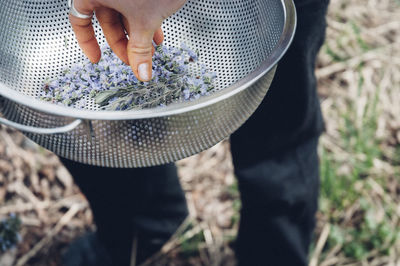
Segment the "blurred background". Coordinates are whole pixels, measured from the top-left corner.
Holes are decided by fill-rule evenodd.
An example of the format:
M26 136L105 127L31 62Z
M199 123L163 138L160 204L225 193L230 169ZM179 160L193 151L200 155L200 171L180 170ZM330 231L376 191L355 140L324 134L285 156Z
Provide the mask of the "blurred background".
M321 182L320 209L317 215L318 223L310 255L310 266L347 265L400 265L400 36L400 0L331 0L328 18L327 39L320 53L316 71L319 82L319 92L326 123L326 131L320 141ZM87 231L95 230L88 204L57 157L26 139L21 134L0 125L0 233L0 265L50 265L60 265L61 254L72 240ZM180 176L187 198L191 216L158 256L153 257L152 265L235 265L235 260L231 247L235 237L239 219L240 202L229 151L229 142L223 142L203 153L178 162Z

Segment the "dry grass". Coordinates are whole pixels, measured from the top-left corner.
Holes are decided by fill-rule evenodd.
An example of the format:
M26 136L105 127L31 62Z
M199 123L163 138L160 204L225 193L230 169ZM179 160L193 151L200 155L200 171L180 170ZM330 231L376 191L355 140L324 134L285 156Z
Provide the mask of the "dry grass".
M320 54L317 73L320 85L319 89L327 128L320 145L322 186L321 195L321 209L318 215L318 224L310 265L399 265L400 244L397 229L400 216L399 202L400 180L400 3L396 0L331 0L328 22L327 41ZM74 237L93 228L91 213L84 198L73 184L70 176L60 164L56 156L34 146L19 134L2 127L0 131L0 218L12 212L17 213L23 220L22 236L23 241L16 249L0 256L0 265L59 265L60 254ZM156 259L156 265L233 265L234 256L229 246L229 240L234 238L237 226L240 204L233 174L228 142L224 142L203 153L178 162L182 183L187 195L191 216L190 223L163 250Z
M319 58L317 74L320 84L319 90L322 100L322 107L327 123L327 129L321 141L322 181L321 206L316 247L310 265L400 265L398 232L399 214L399 180L400 104L400 3L396 1L356 0L352 1L332 0L328 20L327 40Z
M77 187L73 184L73 179L59 161L57 156L39 148L20 134L1 127L0 132L0 217L4 217L11 213L15 213L21 218L23 225L21 233L23 239L18 248L0 256L0 265L59 265L59 253L61 248L66 246L73 238L92 228L92 215L87 203Z

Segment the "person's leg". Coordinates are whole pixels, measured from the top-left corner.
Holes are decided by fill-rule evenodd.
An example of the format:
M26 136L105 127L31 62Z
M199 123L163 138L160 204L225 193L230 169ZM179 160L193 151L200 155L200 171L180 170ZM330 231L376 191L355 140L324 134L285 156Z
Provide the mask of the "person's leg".
M236 246L236 254L240 265L265 266L286 265L307 266L308 250L315 224L315 214L317 210L317 205L319 181L317 148L318 138L316 137L290 150L278 155L273 158L263 160L249 168L237 168L235 172L238 179L242 203L240 226Z
M129 265L134 234L138 237L138 256L137 261L142 261L160 249L188 215L185 197L179 182L175 165L168 165L148 168L128 169L103 168L76 163L65 159L60 159L73 176L76 183L88 200L92 209L97 229L97 238L112 260L114 265L121 266ZM83 258L77 258L86 266Z
M254 115L231 137L231 148L242 201L240 228L236 245L236 252L240 265L307 265L308 250L315 223L319 185L319 171L317 151L318 138L323 129L323 122L316 90L316 82L314 72L316 56L324 40L326 24L325 17L328 4L328 0L297 0L298 24L297 31L291 47L279 64L275 78L265 99Z

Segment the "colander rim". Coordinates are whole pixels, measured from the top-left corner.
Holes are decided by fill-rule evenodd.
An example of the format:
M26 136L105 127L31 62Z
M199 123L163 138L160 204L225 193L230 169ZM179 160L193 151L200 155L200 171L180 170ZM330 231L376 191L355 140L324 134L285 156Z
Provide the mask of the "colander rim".
M295 7L293 0L280 0L283 6L284 18L284 24L281 36L276 46L269 57L257 68L242 79L222 90L207 96L203 96L194 102L185 102L175 103L164 107L138 110L120 111L92 110L86 110L54 104L30 97L12 89L8 85L0 84L0 95L14 102L44 113L65 117L89 120L128 120L145 119L170 116L198 110L217 103L233 96L252 86L256 82L274 68L287 51L293 40L297 24L297 19Z

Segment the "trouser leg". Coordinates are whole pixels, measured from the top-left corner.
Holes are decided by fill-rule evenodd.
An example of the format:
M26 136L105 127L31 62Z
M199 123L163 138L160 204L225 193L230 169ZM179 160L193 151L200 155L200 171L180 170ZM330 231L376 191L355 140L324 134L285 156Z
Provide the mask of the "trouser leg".
M129 265L133 236L138 236L138 261L142 261L162 247L162 246L176 230L188 214L185 197L179 182L175 165L171 164L163 166L133 169L119 169L90 166L70 161L65 159L61 159L74 178L76 183L89 201L97 228L97 235L113 261L113 265L122 266Z
M242 203L240 227L237 242L237 255L240 265L248 266L257 265L307 265L308 250L315 222L319 185L317 146L318 137L323 129L323 123L316 88L316 80L314 72L316 56L324 40L326 24L325 17L329 0L296 0L298 18L297 31L291 46L278 65L276 76L266 97L255 113L231 138L231 146L236 175L238 180Z
M266 159L248 168L237 168L235 172L238 180L242 203L241 217L236 249L237 257L240 265L250 266L285 265L292 266L307 265L308 250L315 224L315 214L317 210L319 179L317 147L318 138L316 137L272 158Z

